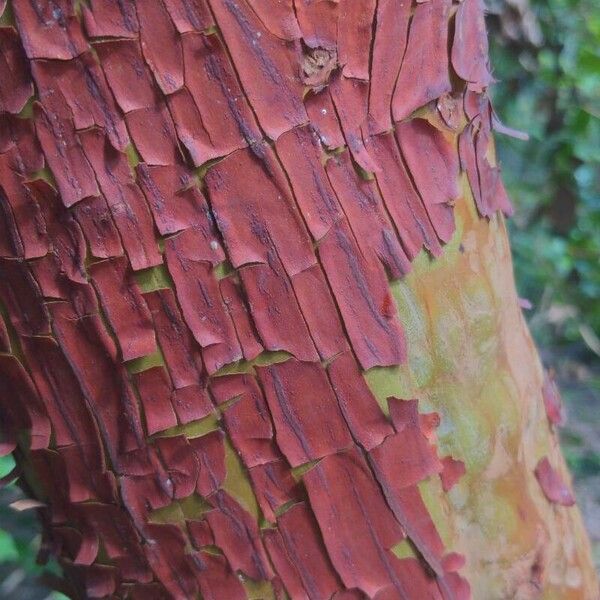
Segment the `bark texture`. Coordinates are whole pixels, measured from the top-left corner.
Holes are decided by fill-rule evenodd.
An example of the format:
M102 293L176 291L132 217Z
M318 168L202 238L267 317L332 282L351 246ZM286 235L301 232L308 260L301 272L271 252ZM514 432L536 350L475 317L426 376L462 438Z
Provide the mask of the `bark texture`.
M2 452L15 451L23 484L43 505L44 549L59 556L72 597L105 598L305 599L596 599L599 594L586 539L554 432L562 417L556 387L544 376L522 317L514 287L503 215L511 211L493 152L486 32L480 0L411 2L407 0L88 0L12 0L3 10L0 110L0 403L3 419Z

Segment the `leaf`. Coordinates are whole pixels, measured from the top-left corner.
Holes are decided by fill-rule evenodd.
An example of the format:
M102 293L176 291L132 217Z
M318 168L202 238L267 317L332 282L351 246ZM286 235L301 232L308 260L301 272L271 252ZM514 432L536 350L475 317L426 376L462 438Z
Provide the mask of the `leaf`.
M15 561L19 558L19 554L14 540L11 534L3 529L0 529L0 564L8 562Z

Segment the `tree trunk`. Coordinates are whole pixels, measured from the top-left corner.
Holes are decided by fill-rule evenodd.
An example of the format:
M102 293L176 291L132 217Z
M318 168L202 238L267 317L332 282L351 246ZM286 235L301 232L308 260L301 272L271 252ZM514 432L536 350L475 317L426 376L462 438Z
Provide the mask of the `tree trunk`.
M405 0L146 0L126 1L12 0L3 12L0 153L0 405L3 417L2 451L14 451L23 487L39 502L46 550L58 555L71 596L95 598L324 599L596 599L598 591L587 541L554 430L562 420L557 390L542 370L516 296L503 214L511 211L494 157L486 36L480 0L409 2Z

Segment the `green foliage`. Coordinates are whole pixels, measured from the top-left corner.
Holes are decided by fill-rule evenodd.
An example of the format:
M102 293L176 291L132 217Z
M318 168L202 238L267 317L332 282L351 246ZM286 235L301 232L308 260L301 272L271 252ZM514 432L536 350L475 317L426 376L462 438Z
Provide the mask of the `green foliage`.
M33 511L17 512L9 507L10 503L22 496L17 487L12 483L0 490L0 598L13 598L37 600L66 600L65 596L56 592L49 592L42 584L38 583L37 578L45 572L59 574L60 570L57 563L53 560L44 566L37 563L36 559L40 542L39 527ZM14 468L14 461L11 455L0 457L0 478L6 475Z
M10 533L0 528L0 563L2 563L19 560L19 553L14 539Z
M518 211L510 225L518 286L521 294L531 300L537 308L531 324L539 343L586 341L593 348L600 333L600 164L600 8L596 0L530 0L530 5L512 0L497 0L489 19L491 38L491 58L497 83L492 92L496 110L506 124L529 133L528 143L497 135L498 151L504 170L504 179Z

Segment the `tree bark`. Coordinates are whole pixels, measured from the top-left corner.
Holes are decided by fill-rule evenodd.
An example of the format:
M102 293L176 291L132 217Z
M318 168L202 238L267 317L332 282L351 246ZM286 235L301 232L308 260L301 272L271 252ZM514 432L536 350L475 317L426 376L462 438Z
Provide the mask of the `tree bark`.
M337 599L597 599L598 589L587 540L555 433L562 417L557 389L540 365L515 292L504 216L512 212L494 155L486 33L480 1L290 0L270 3L254 0L40 1L12 0L2 13L0 116L0 406L3 418L2 452L15 452L21 484L38 502L44 530L43 550L59 556L67 591L74 598Z

